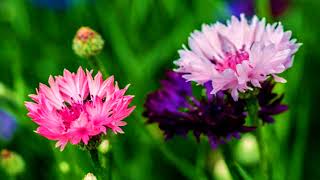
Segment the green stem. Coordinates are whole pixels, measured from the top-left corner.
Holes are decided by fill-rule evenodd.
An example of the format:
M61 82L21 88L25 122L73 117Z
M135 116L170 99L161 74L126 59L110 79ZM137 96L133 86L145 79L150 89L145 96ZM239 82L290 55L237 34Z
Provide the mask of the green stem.
M190 164L184 159L182 159L176 156L173 152L169 150L165 144L160 144L159 142L158 147L159 145L159 149L166 158L188 179L193 180L194 178L195 173L194 172L194 167Z
M113 156L112 151L109 151L108 154L108 179L111 180L112 180L112 169L113 165L112 167L113 160Z
M94 165L95 171L98 171L102 168L100 163L97 149L94 149L89 151L90 153L90 155Z
M112 172L111 173L111 168L110 166L108 170L107 170L101 166L101 164L99 160L99 154L97 149L93 149L89 151L90 153L91 158L94 165L94 170L96 175L102 179L105 180L108 178L110 180L111 180L111 176ZM108 158L109 164L110 165L112 160L111 158ZM112 153L110 152L109 152L110 154ZM108 175L106 174L107 172L108 174Z
M93 57L88 58L90 66L94 69L96 69L100 70L103 76L107 77L108 75L107 71L102 61L96 56L91 56Z
M268 19L271 17L270 14L271 13L270 10L270 1L268 0L257 0L256 5L256 10L257 14L261 17L264 17Z
M195 175L195 179L210 179L205 176L204 177L206 170L206 166L207 152L207 147L205 141L202 140L199 144L198 147L196 162L195 167L196 174Z
M232 151L230 147L231 146L227 144L223 147L222 151L225 162L229 170L231 176L233 180L237 180L241 178L240 177L238 173L237 174L237 170L235 164L235 163L232 156Z
M231 176L233 180L253 180L253 178L246 172L244 168L242 168L235 160L234 162L233 156L232 149L230 144L227 144L223 146L223 150L222 151L225 162L229 170Z
M256 125L257 129L255 134L257 139L258 145L259 146L260 162L261 174L263 179L269 179L268 175L269 173L269 167L267 155L266 147L264 143L262 127L262 122L258 120L260 119L258 118L259 106L258 101L256 97L253 97L247 100L247 105L249 117L250 121Z
M17 41L18 40L13 40L12 43L13 47L15 50L14 52L10 52L12 53L12 57L11 57L13 60L11 65L12 69L12 73L14 78L14 83L13 81L16 102L17 102L19 106L23 106L24 97L25 93L25 85L22 72L22 63L21 58L22 58L21 54L21 50L20 46Z
M152 134L148 128L142 128L142 131L141 131L146 137L150 139L150 141L154 143L155 146L159 147L159 150L170 163L175 166L177 170L185 176L185 178L192 180L195 178L195 174L194 169L195 171L195 166L184 159L179 157L173 152L169 149L167 145L159 141L159 140L153 133ZM140 119L140 116L137 115L143 113L138 109L133 115L136 119ZM205 173L201 172L198 172L200 177L205 177ZM143 122L140 126L144 126ZM138 123L141 123L141 121L138 121Z
M253 179L241 166L237 163L234 164L234 165L237 170L238 174L240 175L242 179L247 180L253 180Z

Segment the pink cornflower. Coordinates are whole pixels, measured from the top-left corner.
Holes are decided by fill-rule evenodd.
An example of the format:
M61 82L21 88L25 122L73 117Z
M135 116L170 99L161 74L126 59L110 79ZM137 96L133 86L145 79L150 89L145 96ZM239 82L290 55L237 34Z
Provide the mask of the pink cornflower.
M255 15L249 23L242 13L239 19L232 15L231 21L227 21L227 26L218 22L212 25L208 25L204 24L201 31L194 31L191 35L188 42L190 50L183 46L183 49L179 51L180 58L174 62L180 67L175 71L185 73L184 78L189 81L194 81L201 84L211 81L213 88L211 94L215 94L221 90L229 90L234 100L237 100L239 92L243 92L250 90L254 87L261 87L261 83L271 76L273 77L275 81L284 83L287 81L277 75L292 66L294 53L299 49L300 43L296 43L296 39L291 39L291 31L284 31L281 23L267 24L264 18L260 21Z
M128 107L134 96L124 95L128 87L127 85L124 89L119 89L117 83L114 84L114 77L112 76L104 81L100 72L97 73L93 79L92 75L92 71L88 71L84 72L81 66L76 73L72 73L67 70L64 70L63 76L49 77L49 87L41 83L39 89L36 94L30 95L34 102L26 102L25 104L29 112L28 115L39 126L35 132L49 139L58 141L55 146L63 150L67 143L76 144L82 142L87 145L91 137L106 133L107 129L111 129L114 133L124 133L120 127L127 124L123 120L133 111L135 107Z

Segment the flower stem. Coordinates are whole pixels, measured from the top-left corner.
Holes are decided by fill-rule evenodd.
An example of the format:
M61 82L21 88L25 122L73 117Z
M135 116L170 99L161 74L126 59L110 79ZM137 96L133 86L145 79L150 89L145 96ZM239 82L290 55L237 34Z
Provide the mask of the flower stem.
M93 149L89 151L90 153L91 158L93 162L95 170L98 171L102 168L100 163L99 160L98 153L97 149Z
M94 165L94 170L96 175L102 179L104 180L108 179L109 180L113 179L110 177L112 177L111 166L110 166L109 166L108 170L107 170L101 166L101 164L99 160L99 156L98 151L97 149L93 149L89 151L90 153L90 155ZM110 155L109 159L108 157L109 165L110 165L112 160ZM111 154L111 152L108 153Z
M269 170L268 157L265 144L264 143L263 136L263 132L261 127L263 122L259 121L258 112L259 114L259 104L257 99L255 96L250 98L247 101L247 105L249 117L250 121L256 125L257 127L256 133L255 133L257 140L259 148L260 159L260 163L261 173L263 179L268 179Z
M151 131L146 128L142 128L142 132L146 137L150 139L150 141L154 143L155 146L159 147L159 150L168 161L169 162L176 167L176 168L180 173L184 175L186 179L190 179L191 180L196 179L194 169L195 171L195 166L187 161L186 159L181 158L174 153L167 145L161 142L157 138ZM136 119L140 119L141 118L137 115L143 113L139 111L141 110L137 110L133 115ZM205 173L201 172L197 172L200 174L197 176L205 177ZM142 127L145 124L141 124Z
M111 180L112 180L112 168L113 156L112 151L109 151L108 154L108 179Z
M232 156L232 152L228 144L226 144L223 148L222 152L223 154L224 161L225 161L230 173L231 177L235 180L239 179L239 177L236 172L237 172L235 168L234 163Z
M270 7L270 1L268 0L257 0L256 7L257 14L261 17L266 17L264 18L270 19L271 14L270 10L271 12Z
M204 142L203 140L199 142L197 154L196 158L195 169L195 179L201 179L205 180L210 178L206 177L206 161L208 153L207 152L207 147L205 141Z
M90 66L94 69L96 69L100 70L103 76L107 77L108 75L108 74L104 65L102 61L96 56L93 56L88 58Z
M229 171L231 176L233 180L253 180L253 179L245 170L245 169L240 166L237 162L233 160L231 146L227 144L226 144L222 151L223 153L224 159Z

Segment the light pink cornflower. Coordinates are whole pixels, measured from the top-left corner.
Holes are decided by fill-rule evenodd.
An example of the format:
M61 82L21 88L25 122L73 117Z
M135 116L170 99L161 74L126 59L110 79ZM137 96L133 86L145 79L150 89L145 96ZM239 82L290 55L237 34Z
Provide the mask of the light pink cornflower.
M265 81L268 77L272 76L275 81L284 83L287 81L277 75L292 66L294 53L299 49L300 43L296 43L296 39L291 39L291 31L284 31L281 23L267 24L264 18L260 20L255 16L248 22L243 13L239 18L232 16L231 21L227 21L227 26L218 22L212 25L208 25L204 24L201 31L194 31L189 38L188 43L190 50L184 46L179 52L180 58L174 62L179 67L175 71L185 73L184 78L189 81L194 81L199 84L203 84L210 81L213 87L212 94L216 94L219 90L229 90L234 100L237 100L239 92L244 92L253 88L251 87L260 87L261 82Z
M63 150L67 143L77 144L82 141L85 145L94 136L107 133L107 129L111 129L114 133L124 133L120 127L127 124L123 120L133 111L135 107L128 107L133 98L131 95L124 95L128 87L127 85L124 89L119 89L117 83L114 84L114 77L112 76L104 81L102 75L99 71L93 79L92 71L88 71L84 72L81 66L76 73L72 73L67 70L64 70L63 76L49 77L49 87L40 83L39 89L36 90L36 94L30 95L34 102L26 102L25 104L29 112L28 115L39 126L35 132L51 140L57 140L56 146Z

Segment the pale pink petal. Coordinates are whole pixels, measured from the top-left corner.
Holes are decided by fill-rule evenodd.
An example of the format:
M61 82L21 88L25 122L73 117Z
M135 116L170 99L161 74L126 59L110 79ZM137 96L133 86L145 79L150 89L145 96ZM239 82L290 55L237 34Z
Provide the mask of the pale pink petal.
M288 68L292 66L294 54L302 44L296 43L296 39L291 39L292 31L285 31L281 23L268 24L264 18L260 21L255 15L249 22L242 13L239 18L232 16L225 25L219 22L212 25L202 25L201 31L196 30L190 36L188 43L190 50L183 46L183 49L178 51L180 58L174 62L178 67L175 71L184 73L183 77L188 81L194 81L201 84L211 81L213 88L212 93L214 94L221 90L229 90L234 99L238 99L238 93L250 90L254 87L261 87L261 82L265 81L270 76L280 82L285 82L276 75L283 72Z
M285 83L287 82L285 79L276 75L272 75L274 79L276 82Z

